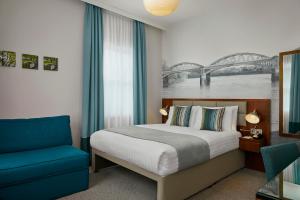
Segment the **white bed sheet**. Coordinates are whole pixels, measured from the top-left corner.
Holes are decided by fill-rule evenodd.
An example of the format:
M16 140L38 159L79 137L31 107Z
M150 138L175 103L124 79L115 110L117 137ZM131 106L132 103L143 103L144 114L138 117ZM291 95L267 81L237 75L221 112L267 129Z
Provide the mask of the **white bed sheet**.
M106 153L118 158L125 160L138 166L161 176L166 176L178 171L178 160L175 148L169 145L151 141L139 139L103 130L93 133L90 140L90 142L92 147L98 150ZM236 131L230 132L218 132L202 130L198 130L187 127L171 126L164 124L153 124L149 125L140 125L141 127L155 129L170 132L181 134L192 135L204 139L208 144L210 148L210 159L235 149L239 149L239 137L241 137L240 133Z

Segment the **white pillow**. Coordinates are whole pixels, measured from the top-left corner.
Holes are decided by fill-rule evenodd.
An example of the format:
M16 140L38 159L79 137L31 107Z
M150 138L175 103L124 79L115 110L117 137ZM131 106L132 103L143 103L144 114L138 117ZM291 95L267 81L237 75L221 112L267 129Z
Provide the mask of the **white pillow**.
M226 105L224 114L223 116L222 127L223 132L224 131L232 131L232 120L233 114L232 107L227 107Z
M174 110L174 106L171 106L169 110L167 122L166 120L166 123L168 125L172 124L171 123Z
M200 106L192 106L190 117L189 123L189 127L196 129L198 129L199 130L201 125L202 117L202 107Z
M238 117L237 119L238 115L238 106L232 106L232 112L233 110L232 119L232 131L237 131L237 123Z

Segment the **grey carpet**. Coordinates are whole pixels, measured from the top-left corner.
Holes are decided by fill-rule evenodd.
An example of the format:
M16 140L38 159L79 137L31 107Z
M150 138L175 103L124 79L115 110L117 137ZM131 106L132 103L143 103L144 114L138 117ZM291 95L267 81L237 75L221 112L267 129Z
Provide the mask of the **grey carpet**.
M112 167L102 170L95 174L90 174L90 187L88 190L62 198L61 200L156 200L156 183L146 178L121 167ZM261 187L265 182L264 174L263 173L247 169L243 169L220 181L214 185L200 192L189 198L189 200L251 200L255 199L255 194L259 187Z

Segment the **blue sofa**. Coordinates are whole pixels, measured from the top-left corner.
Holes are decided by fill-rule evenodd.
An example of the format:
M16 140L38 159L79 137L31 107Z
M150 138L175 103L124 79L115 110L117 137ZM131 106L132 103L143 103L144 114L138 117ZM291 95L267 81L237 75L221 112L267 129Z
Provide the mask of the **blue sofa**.
M77 192L87 189L89 182L89 158L88 154L76 148L72 147L72 142L69 116L52 117L29 119L4 119L0 120L0 200L13 200L17 199L28 200L42 200L54 199Z

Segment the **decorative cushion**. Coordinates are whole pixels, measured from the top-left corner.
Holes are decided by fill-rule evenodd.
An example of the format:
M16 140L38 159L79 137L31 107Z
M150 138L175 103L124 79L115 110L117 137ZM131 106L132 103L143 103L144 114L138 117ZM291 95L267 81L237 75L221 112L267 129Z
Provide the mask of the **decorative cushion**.
M237 114L234 117L234 113L236 110L236 114L237 113L238 107L236 106L226 106L225 109L223 116L222 123L222 131L227 131L231 132L232 131L236 131L237 115ZM195 125L193 126L194 128L199 129L201 128L202 119L202 107L201 109L197 109L200 111L200 116L201 117L197 116L198 118L196 121ZM207 107L205 108L214 109L219 109L224 107ZM190 119L190 123L191 125L191 121L195 121L196 120L192 119L192 115L191 115ZM232 127L236 126L235 127L235 128ZM192 110L193 112L193 107ZM235 117L235 121L234 119ZM198 128L197 127L198 125Z
M202 108L202 115L201 130L222 131L222 123L225 110L224 106L223 108Z
M89 158L88 154L80 150L69 145L55 147L19 152L0 154L0 188L2 187L25 183L41 179L73 172L81 170L88 168Z
M172 118L171 125L179 126L183 126L187 127L189 125L189 121L191 110L191 106L174 106Z

